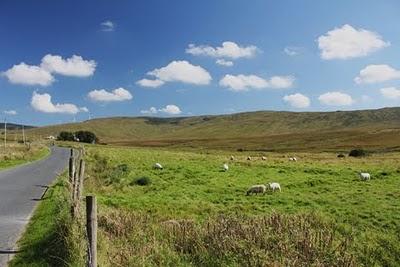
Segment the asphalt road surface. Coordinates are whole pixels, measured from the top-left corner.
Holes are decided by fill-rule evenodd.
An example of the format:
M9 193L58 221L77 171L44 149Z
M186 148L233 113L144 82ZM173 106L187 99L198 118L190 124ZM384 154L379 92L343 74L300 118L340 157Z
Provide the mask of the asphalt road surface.
M52 147L50 156L45 159L3 171L0 171L0 266L5 267L10 257L16 253L16 243L24 230L33 212L35 207L40 201L48 185L64 170L67 165L69 154L69 149L56 147Z

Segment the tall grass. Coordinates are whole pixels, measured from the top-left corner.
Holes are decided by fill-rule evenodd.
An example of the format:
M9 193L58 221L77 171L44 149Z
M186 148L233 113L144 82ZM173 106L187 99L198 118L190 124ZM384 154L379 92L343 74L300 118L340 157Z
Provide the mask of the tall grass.
M167 264L175 265L212 266L357 266L353 248L353 238L351 232L346 231L314 214L285 215L277 213L264 216L252 217L236 215L212 217L202 222L196 222L192 220L173 220L157 221L147 215L140 215L125 210L119 211L114 210L99 217L99 224L103 239L107 240L108 246L107 251L108 259L102 264L109 267L112 263L121 266L161 266Z

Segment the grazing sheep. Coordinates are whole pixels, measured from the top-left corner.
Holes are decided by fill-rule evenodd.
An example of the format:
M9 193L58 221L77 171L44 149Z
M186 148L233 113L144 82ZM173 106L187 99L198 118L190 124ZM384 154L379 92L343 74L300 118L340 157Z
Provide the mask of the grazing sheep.
M223 164L223 169L224 171L228 171L229 169L229 168L228 164L224 163L226 164Z
M250 161L251 159L250 155L249 157L248 155L247 160Z
M289 157L289 161L293 161L296 162L297 160L297 158L295 157Z
M154 169L157 169L162 170L163 168L163 166L159 163L155 163L154 165Z
M231 161L235 160L235 157L232 155L230 158Z
M246 195L262 193L263 194L265 194L266 190L266 186L264 185L254 185L250 187L247 191Z
M370 180L370 174L369 173L365 173L361 172L359 173L361 180L365 181Z
M274 193L277 189L278 190L281 192L281 188L280 184L276 182L273 182L268 184L269 185L269 189L273 191Z
M268 159L264 156L263 156L260 158L264 161Z

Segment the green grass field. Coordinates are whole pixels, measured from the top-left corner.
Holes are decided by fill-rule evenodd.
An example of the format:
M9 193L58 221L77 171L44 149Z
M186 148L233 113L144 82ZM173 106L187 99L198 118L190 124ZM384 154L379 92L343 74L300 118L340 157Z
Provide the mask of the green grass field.
M85 194L95 194L98 199L99 246L99 266L398 266L400 261L400 153L372 154L363 158L337 158L335 153L297 153L298 162L289 162L288 157L294 154L235 152L235 160L230 160L231 154L223 151L194 152L160 149L87 146L86 160L87 174L85 185ZM25 250L14 259L11 266L84 266L85 258L84 228L81 224L75 225L70 221L68 198L65 194L67 188L64 175L52 188L48 199L41 203L20 244ZM245 196L249 186L275 181L281 184L282 192ZM358 177L359 170L371 173L372 180L364 183ZM146 185L137 185L136 180L146 177L152 182ZM156 170L152 167L157 161L164 166L164 170ZM229 163L230 169L226 172L222 171L222 163ZM248 155L253 156L251 161L246 160ZM262 155L267 157L266 161L261 160Z
M221 215L230 216L261 217L276 213L292 215L305 214L313 214L322 220L333 222L336 228L351 232L355 237L348 252L355 256L357 264L368 266L377 265L396 266L400 260L400 239L399 235L400 223L400 159L398 153L382 154L374 154L361 159L348 158L340 159L333 153L308 153L296 154L299 162L288 162L288 155L275 153L251 154L253 160L247 162L245 153L236 153L234 162L229 160L230 155L225 152L200 153L147 149L109 148L94 147L89 149L88 167L89 177L86 184L86 192L97 195L99 200L101 245L100 250L102 266L111 266L117 261L124 267L135 262L139 265L155 265L169 262L165 259L171 259L174 264L201 266L204 262L213 265L242 265L232 259L219 259L214 262L209 257L205 262L175 250L171 250L166 237L161 237L163 223L170 220L187 220L203 225ZM283 192L256 196L246 196L246 191L252 184L264 184L268 182L280 182ZM372 180L368 182L359 181L358 171L371 172ZM140 177L149 177L153 183L146 186L136 185L134 181ZM149 244L144 241L160 243L158 250L144 251ZM164 170L156 170L151 167L158 161L164 166ZM141 234L130 233L121 236L118 231L124 232L125 227ZM222 172L222 165L226 161L231 169L227 172ZM120 164L127 164L129 170L121 171ZM138 242L138 234L142 241L135 250L134 241ZM161 234L155 242L151 235L155 233ZM267 156L267 161L260 160L261 155ZM146 226L156 230L147 232ZM125 250L124 256L117 254ZM127 222L122 226L119 220Z

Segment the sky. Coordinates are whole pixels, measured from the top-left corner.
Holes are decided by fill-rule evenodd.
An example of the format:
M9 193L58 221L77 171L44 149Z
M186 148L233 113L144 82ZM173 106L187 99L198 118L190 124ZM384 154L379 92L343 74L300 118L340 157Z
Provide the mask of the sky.
M240 0L114 1L108 0L84 1L64 0L56 1L44 0L40 1L2 0L0 6L0 107L1 117L13 122L35 125L45 125L86 120L90 118L118 116L184 116L233 113L260 110L323 111L366 109L400 106L400 0L352 0L325 1L303 0L296 1Z

